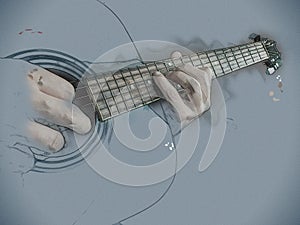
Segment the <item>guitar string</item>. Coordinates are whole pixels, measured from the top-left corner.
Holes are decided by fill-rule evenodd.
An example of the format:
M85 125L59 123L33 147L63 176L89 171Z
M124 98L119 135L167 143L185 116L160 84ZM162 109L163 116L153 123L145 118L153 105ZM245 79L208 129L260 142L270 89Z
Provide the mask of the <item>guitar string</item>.
M250 50L246 48L239 50L238 50L231 52L218 53L218 54L214 53L214 51L219 51L224 50L222 51L228 50L231 48L235 48L236 46L228 48L215 50L213 50L206 53L208 54L212 53L216 54L208 57L204 56L207 58L198 58L204 55L205 53L200 52L192 55L187 55L180 58L177 59L179 59L183 58L184 59L192 57L198 57L197 61L199 60L202 65L207 65L212 67L222 65L226 62L221 62L222 59L235 58L232 60L225 60L231 63L236 63L233 65L238 65L238 60L243 59L245 62L246 66L248 61L251 59L246 57L250 57L253 58L252 54L253 55L257 54L257 55L256 59L260 60L262 58L259 58L261 53L266 53L266 52L263 46L258 46L260 47L253 49L255 50ZM156 62L157 63L167 64L171 59L164 59L166 60L150 61L144 61L144 66L148 66L147 64ZM200 61L205 60L208 60L209 57L213 57L215 56L218 58L215 60L211 60L211 63L204 63L204 64ZM231 53L233 55L229 56L225 56L224 58L220 59L219 58L220 56L225 55ZM243 52L241 52L241 50L245 50L250 51L250 54ZM96 62L100 64L103 63L114 63L112 62ZM217 62L219 63L219 65L212 65ZM88 86L83 86L79 88L84 88ZM255 46L252 46L248 48L252 48ZM231 65L227 63L224 65L228 64L230 67ZM97 77L100 74L96 74ZM253 63L252 61L250 64ZM236 58L233 57L236 56ZM72 81L75 82L77 81Z
M254 58L251 56L257 54L258 57L260 57L260 54L265 53L267 53L266 52L262 43L260 41L260 45L254 45L254 43L248 44L239 45L221 49L212 50L205 52L200 52L190 55L186 55L182 57L185 58L183 59L197 56L199 58L195 60L200 60L200 61L202 65L202 60L207 60L208 58L203 54L211 54L211 53L215 54L208 57L212 57L216 56L218 58L215 60L210 61L214 63L218 62L221 66L221 60L223 59L218 59L220 57L224 55L224 59L229 58L236 56L236 59L230 60L228 61L236 64L234 65L238 65L238 64L237 60L242 59L246 60L250 60L250 58L246 59L248 57ZM144 66L149 66L146 64L155 63L153 62L165 64L172 59L167 59L155 61L143 61ZM142 61L136 58L132 59L120 61L116 61L116 63L119 63L128 61L132 61L136 60L141 62ZM105 61L101 62L95 62L95 64L99 64L114 63L113 61ZM233 48L239 48L238 50L233 50L235 51L227 52ZM83 62L88 62L89 64L93 64L93 63L89 61L85 61ZM75 83L79 81L77 81L72 81L69 83ZM245 51L250 52L250 56L249 53L243 52L241 51ZM213 67L215 65L208 65L210 64L207 65ZM231 56L227 56L228 54L232 54ZM99 76L97 73L94 75ZM204 56L206 59L204 58L200 58ZM80 87L84 89L84 86ZM216 53L219 52L222 51L221 53Z
M115 94L111 93L108 93L114 97L118 97L122 95L129 94L131 94L132 91L127 91L129 92L119 92ZM91 96L90 95L87 95L79 97L79 99L90 98L91 98ZM97 103L96 104L99 104L100 102L104 103L105 99L97 99ZM125 105L127 101L120 101L122 102L117 101L119 102L115 105L110 105L109 107L118 105L118 103L125 103ZM87 105L95 104L95 103L92 102L85 105L82 105L82 107L89 106ZM259 61L246 65L249 66L259 63ZM221 74L223 75L216 76L216 77L212 79L215 79L223 76L226 74ZM178 90L176 91L184 91L184 89L181 89L180 87L176 89ZM240 69L237 67L233 70L230 71L233 72L235 72L233 71ZM124 88L129 86L127 85L123 85L125 86L121 86L120 88ZM144 81L140 81L139 83L144 83ZM118 90L120 89L116 88L112 90ZM137 107L131 107L131 109L130 110L135 108ZM109 100L112 97L108 97ZM133 98L129 100L132 100L136 98ZM152 79L147 79L149 80L144 80L147 81ZM148 95L144 97L149 97ZM105 90L106 92L109 90ZM94 93L92 97L95 95ZM264 60L263 57L262 59ZM99 93L101 92L96 92ZM106 108L101 108L104 109ZM104 82L103 84L105 84Z
M218 59L210 62L211 63L203 63L202 64L201 59L197 59L201 62L202 66L209 66L207 67L214 66L220 66L221 70L219 68L218 72L215 72L216 78L226 75L227 71L226 73L224 70L229 69L228 73L232 72L241 68L238 63L239 61L237 60L243 59L242 63L243 63L242 67L244 67L252 65L258 63L263 59L264 61L264 58L260 57L258 57L254 58L258 61L253 61L254 59L253 58L251 62L247 62L251 59L244 58L248 56L251 57L247 54L245 57L242 53L240 54L236 54L236 58L232 60L227 59L231 57L234 58L233 54L227 58L225 57L227 63L225 68L223 63ZM125 81L124 81L124 77L117 78L115 78L113 74L112 76L105 76L95 78L97 79L102 79L103 81L107 78L111 78L110 80L106 80L106 82L100 82L100 84L106 86L104 87L108 87L102 92L107 92L110 88L109 95L112 96L107 98L115 97L118 97L130 93L130 91L121 93L120 88L124 88L125 86L132 85ZM151 78L149 79L144 79L142 75L147 74L147 78L150 74L148 72L144 73L140 73L135 74L131 74L130 76L125 77L125 79L129 78L135 81L135 85L138 89L142 86L148 87L147 86L146 82L152 80ZM109 85L107 81L108 81L116 83L113 85L117 87L113 88ZM81 96L76 99L81 99L89 97L90 99L90 95L88 94L89 95ZM87 85L77 88L77 90L86 88L91 87ZM231 66L231 62L238 62L234 64L236 68L232 69ZM136 81L136 77L142 78L141 79L141 81ZM118 84L119 81L123 81L124 85L122 85ZM100 94L100 91L95 92L97 93L93 93L93 96L97 95L95 94ZM260 51L262 52L256 52L255 54L259 55L259 53L264 53L264 51ZM149 93L148 95L143 97L152 97ZM216 62L220 63L218 65L214 65L215 61ZM125 101L121 101L123 102L117 102L120 103L125 103ZM167 69L162 69L159 71L163 71ZM136 84L138 84L143 84L140 86ZM100 101L104 100L105 99L100 99ZM218 57L217 53L215 57Z
M201 66L213 67L219 71L214 74L218 77L223 76L221 75L226 75L227 72L221 71L217 68L215 68L223 65L223 68L227 69L229 68L228 74L229 73L241 68L238 63L240 59L243 59L242 63L243 63L242 67L244 67L258 63L262 60L267 59L260 56L259 53L263 54L266 51L259 51L261 52L256 52L252 54L257 54L256 61L253 61L249 62L250 58L245 58L251 56L249 55L244 56L243 54L234 54L238 57L232 60L228 60L228 58L234 58L234 56L233 55L226 58L226 57L222 59L213 60L209 62L203 63L201 59L196 60L201 63ZM115 78L116 74L112 74L101 76L98 74L96 78L97 80L105 78L111 79L107 81L115 81L116 83L119 81L124 81L123 77ZM138 83L142 83L146 80L142 78L144 74L151 75L147 72L143 73L138 72L138 73L127 76L125 77L133 78L141 76L142 80L143 81L138 81ZM90 87L88 86L90 85L84 85L86 86L81 86L76 89L78 90ZM226 59L226 63L220 61L224 59L225 60ZM167 64L166 62L162 61L161 63L163 64ZM236 67L233 69L230 67L234 65ZM124 86L119 86L114 89L117 89ZM167 70L165 69L161 69L161 71ZM104 82L100 84L108 84ZM131 72L137 72L137 70L133 71ZM264 50L262 48L258 50ZM145 67L141 67L142 70ZM119 74L119 71L115 72ZM218 65L215 64L217 61ZM216 57L218 56L220 55L216 55Z

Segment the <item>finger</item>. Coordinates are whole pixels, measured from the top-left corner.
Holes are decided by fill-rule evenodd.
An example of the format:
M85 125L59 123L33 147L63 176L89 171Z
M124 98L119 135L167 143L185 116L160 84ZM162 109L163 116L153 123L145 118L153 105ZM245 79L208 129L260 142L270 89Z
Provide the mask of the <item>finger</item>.
M175 51L171 53L171 58L173 59L182 57L182 56L181 52L177 51Z
M186 105L185 104L175 88L168 80L164 75L159 72L155 72L153 75L153 79L155 83L161 92L164 98L174 107L177 112L179 116L181 121L193 116L193 113L190 108Z
M32 96L32 100L34 108L37 111L44 117L48 120L56 124L67 127L71 129L80 134L88 133L91 128L91 122L89 118L75 105L70 102L65 101L46 94L36 89L34 89L34 85L31 85L33 93ZM31 83L34 81L30 81Z
M41 124L35 122L29 121L27 126L28 134L29 132L29 137L33 139L35 141L43 146L47 147L50 151L56 152L63 148L64 144L64 139L61 133L48 127Z
M190 65L186 65L183 67L178 69L198 81L200 84L203 97L203 99L205 102L210 100L210 89L212 80L212 76L213 74L211 69L209 68L197 68Z
M40 91L44 93L52 96L58 98L70 101L72 101L74 97L75 92L73 86L68 82L64 79L42 68L34 68L28 73L28 77L36 84Z
M189 76L181 71L176 71L171 73L166 77L174 82L181 85L184 89L189 99L193 104L188 105L194 110L199 110L199 109L201 105L204 101L201 88L200 83L192 77L190 76Z

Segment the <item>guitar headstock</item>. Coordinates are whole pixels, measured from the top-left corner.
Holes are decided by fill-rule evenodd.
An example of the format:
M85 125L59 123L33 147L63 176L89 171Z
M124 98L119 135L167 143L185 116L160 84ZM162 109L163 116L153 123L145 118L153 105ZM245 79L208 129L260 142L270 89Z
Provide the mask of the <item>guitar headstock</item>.
M277 69L282 65L281 57L281 53L280 52L277 48L276 43L275 41L267 38L261 38L261 36L257 34L253 33L249 36L249 39L253 40L255 42L261 41L264 45L266 49L269 56L269 58L265 63L266 67L267 65L266 74L270 75L274 74Z

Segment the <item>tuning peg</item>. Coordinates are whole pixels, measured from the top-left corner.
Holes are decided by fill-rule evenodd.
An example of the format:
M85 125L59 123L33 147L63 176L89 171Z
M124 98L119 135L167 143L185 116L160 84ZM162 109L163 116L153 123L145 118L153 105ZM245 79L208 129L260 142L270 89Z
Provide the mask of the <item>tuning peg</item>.
M266 70L266 74L269 75L271 75L275 73L276 69L273 67L268 67Z
M253 42L257 42L261 40L261 39L260 35L253 33L249 35L249 39L255 41Z

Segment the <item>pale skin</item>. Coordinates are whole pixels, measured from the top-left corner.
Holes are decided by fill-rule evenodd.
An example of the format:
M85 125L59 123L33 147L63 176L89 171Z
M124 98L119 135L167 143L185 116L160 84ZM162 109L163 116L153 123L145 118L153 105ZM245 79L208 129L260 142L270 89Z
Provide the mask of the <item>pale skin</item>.
M70 83L56 75L42 68L37 68L32 70L28 74L27 79L31 92L31 100L33 107L42 117L51 122L71 129L78 134L85 134L89 132L91 128L91 120L75 105L71 103L75 95L75 91L73 87ZM211 103L210 99L212 76L212 71L208 68L196 68L189 64L185 65L169 73L164 75L159 72L153 73L153 79L161 93L159 97L163 98L171 104L177 113L178 118L182 125L184 126L201 115L210 108ZM30 138L54 152L61 150L64 145L64 139L61 133L55 130L34 121L28 121L27 130ZM170 80L182 86L186 94L184 99L169 81ZM175 52L170 56L176 58L181 57L181 53Z

